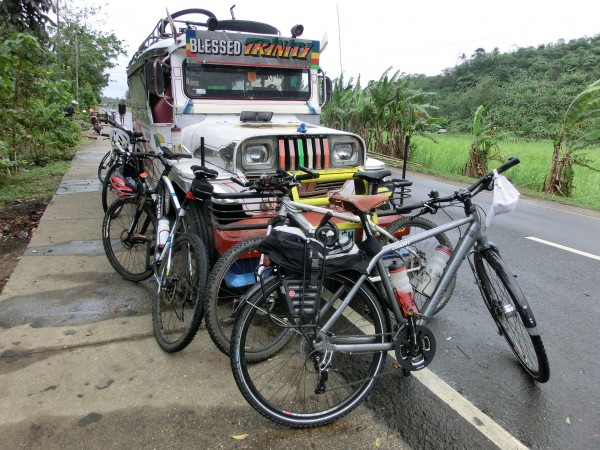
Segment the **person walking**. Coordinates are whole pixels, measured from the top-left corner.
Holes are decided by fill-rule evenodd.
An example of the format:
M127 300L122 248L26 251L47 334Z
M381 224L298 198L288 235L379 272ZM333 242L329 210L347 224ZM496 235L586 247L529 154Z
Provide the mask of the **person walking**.
M75 107L76 105L77 107L78 103L76 100L72 100L70 104L66 107L66 110L65 117L70 118L72 119L75 111Z
M125 124L126 105L125 104L124 99L121 99L118 105L118 110L120 117L121 125L124 126Z

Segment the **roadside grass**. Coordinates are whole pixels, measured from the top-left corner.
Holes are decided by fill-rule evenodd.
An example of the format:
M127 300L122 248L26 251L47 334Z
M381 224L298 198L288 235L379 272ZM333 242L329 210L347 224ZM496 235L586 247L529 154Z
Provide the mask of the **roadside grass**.
M595 210L600 210L600 172L583 167L575 166L573 197L567 198L543 194L541 190L550 169L553 146L552 140L529 141L525 140L508 140L498 142L503 161L490 161L490 170L496 167L511 156L517 156L522 162L508 171L506 175L518 188L522 193ZM411 162L410 169L443 176L456 180L470 182L471 180L461 175L467 160L469 150L472 140L472 136L465 134L459 135L440 135L435 137L437 143L422 137L415 137L412 144ZM600 171L600 148L593 148L580 153L585 155L592 160L591 166Z
M42 167L34 167L21 170L11 178L4 178L0 187L0 209L8 203L20 200L22 201L53 196L57 190L63 175L69 168L71 164L67 161L58 161Z

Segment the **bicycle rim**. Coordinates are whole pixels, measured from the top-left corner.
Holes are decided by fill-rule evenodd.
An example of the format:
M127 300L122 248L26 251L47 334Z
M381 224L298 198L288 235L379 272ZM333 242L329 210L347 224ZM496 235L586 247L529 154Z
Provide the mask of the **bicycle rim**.
M132 281L139 281L149 278L153 272L149 264L147 247L153 242L155 234L155 214L145 205L138 211L139 201L143 202L144 198L136 200L124 199L114 202L108 209L105 215L103 225L103 243L106 255L114 269L123 277Z
M107 172L109 168L112 164L111 155L111 150L104 155L99 164L98 169L98 178L101 183L103 183Z
M501 333L505 338L520 364L533 379L539 382L547 382L550 374L547 356L540 335L531 335L525 325L526 319L522 312L524 307L529 310L529 317L533 317L531 310L520 288L512 275L497 253L489 251L475 257L475 264L478 276L480 280L487 306Z
M153 321L155 336L161 348L168 352L174 352L182 350L192 341L198 330L202 317L203 310L200 296L201 288L206 283L207 269L206 250L200 239L195 236L183 233L177 235L171 253L171 261L170 270L168 274L165 260L161 269L160 285L153 306Z
M234 320L233 313L243 295L258 282L255 276L255 271L259 263L260 254L257 249L262 238L258 238L238 243L232 247L221 256L213 268L210 274L205 302L205 317L207 329L214 344L225 354L229 356L230 339L233 328Z
M295 427L309 427L326 424L342 417L358 406L374 385L376 377L382 370L386 352L356 353L333 352L329 355L315 349L313 339L315 329L294 327L291 331L282 350L264 361L247 364L247 350L255 347L258 339L275 334L280 326L275 320L267 321L265 315L260 313L265 298L277 292L280 286L278 281L265 287L266 296L259 293L251 298L236 323L233 335L231 361L235 380L245 398L257 411L274 422ZM372 290L364 286L350 303L331 331L337 340L349 343L365 337L365 332L372 337L372 342L385 342L389 320ZM345 277L337 276L326 281L327 287L324 291L323 302L333 292L340 288L346 292L354 283ZM272 308L272 314L278 317L279 323L286 321L277 302ZM321 320L325 321L335 310L339 299ZM318 364L322 361L327 371L317 370Z

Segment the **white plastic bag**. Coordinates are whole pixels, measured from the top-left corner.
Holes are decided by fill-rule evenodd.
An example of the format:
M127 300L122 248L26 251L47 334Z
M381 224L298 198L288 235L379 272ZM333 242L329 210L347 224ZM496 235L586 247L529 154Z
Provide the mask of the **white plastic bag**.
M494 170L494 180L493 201L486 218L485 225L486 227L490 227L494 217L499 214L511 212L514 210L518 202L520 194L517 189L513 186L507 178L498 174L497 170Z

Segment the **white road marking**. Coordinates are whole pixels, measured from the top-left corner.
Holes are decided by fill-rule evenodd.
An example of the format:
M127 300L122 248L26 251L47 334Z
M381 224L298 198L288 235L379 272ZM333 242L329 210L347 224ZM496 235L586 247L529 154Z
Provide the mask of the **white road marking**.
M528 448L483 412L427 368L410 373L436 396L499 448L505 450L525 450ZM374 325L364 319L351 308L349 306L341 313L358 327L367 335L371 335L375 333ZM388 351L388 355L396 361L395 351ZM337 300L333 306L337 309L341 305L341 301Z
M526 239L532 240L540 243L558 248L567 251L583 256L597 260L600 260L600 256L585 252L565 246L555 243L534 237L526 237Z

